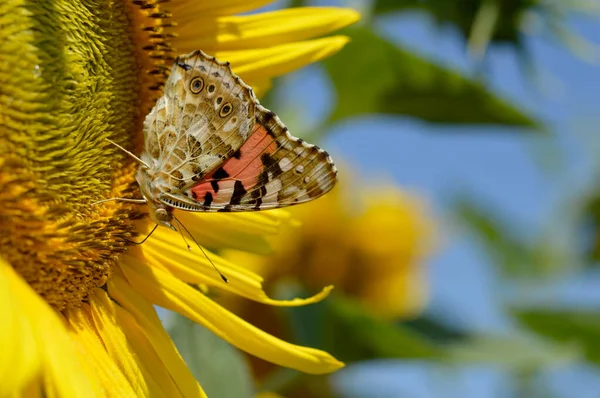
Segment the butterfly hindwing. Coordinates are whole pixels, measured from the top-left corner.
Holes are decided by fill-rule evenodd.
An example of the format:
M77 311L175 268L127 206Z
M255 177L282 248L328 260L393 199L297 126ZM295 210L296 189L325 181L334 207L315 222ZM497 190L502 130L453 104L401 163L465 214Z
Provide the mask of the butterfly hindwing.
M275 114L258 105L257 109L256 122L248 139L234 155L187 192L187 196L193 198L204 211L242 211L261 210L282 207L302 203L316 198L326 193L335 185L337 171L329 155L318 147L292 136Z

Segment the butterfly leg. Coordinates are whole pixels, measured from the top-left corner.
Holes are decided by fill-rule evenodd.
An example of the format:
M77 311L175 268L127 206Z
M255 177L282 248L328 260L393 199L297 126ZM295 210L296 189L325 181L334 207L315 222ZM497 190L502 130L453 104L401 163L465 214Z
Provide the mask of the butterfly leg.
M150 232L142 241L138 242L133 241L129 240L127 240L127 242L135 245L140 245L142 244L152 235L159 225L157 223L152 230Z

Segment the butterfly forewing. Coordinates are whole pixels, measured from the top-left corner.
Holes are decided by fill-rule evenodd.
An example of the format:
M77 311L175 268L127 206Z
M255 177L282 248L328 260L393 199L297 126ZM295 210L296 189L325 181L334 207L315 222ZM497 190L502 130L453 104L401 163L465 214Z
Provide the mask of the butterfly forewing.
M240 79L232 73L228 64L219 62L199 51L177 58L165 86L165 92L146 119L144 124L146 151L155 161L157 169L172 187L172 192L189 188L233 154L246 140L254 123L255 98L250 87L242 83Z

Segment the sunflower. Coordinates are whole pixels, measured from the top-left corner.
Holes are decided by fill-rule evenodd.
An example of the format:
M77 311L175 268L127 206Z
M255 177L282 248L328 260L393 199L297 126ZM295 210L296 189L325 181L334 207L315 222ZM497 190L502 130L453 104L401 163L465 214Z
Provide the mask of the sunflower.
M230 280L225 285L202 254L188 251L177 233L161 228L140 247L130 243L150 228L145 207L115 202L93 207L92 203L106 197L137 195L134 162L106 141L107 137L137 154L142 149L142 120L159 95L174 57L199 48L223 60L230 61L235 72L260 93L268 89L272 78L335 53L348 41L344 36L318 37L358 20L355 11L332 8L299 8L236 16L270 2L262 0L185 1L45 0L3 0L0 4L0 303L4 317L0 338L3 353L0 362L0 396L181 396L192 397L205 395L178 353L159 320L154 305L176 311L201 324L240 349L274 363L311 373L328 373L344 365L325 352L284 342L250 325L210 300L202 291L207 288L222 289L257 302L285 306L309 304L326 297L329 287L312 298L280 302L268 298L262 289L262 277L210 253L211 259ZM266 236L275 234L289 221L286 212L274 211L261 214L186 214L181 217L200 243L211 247L261 251L267 243Z

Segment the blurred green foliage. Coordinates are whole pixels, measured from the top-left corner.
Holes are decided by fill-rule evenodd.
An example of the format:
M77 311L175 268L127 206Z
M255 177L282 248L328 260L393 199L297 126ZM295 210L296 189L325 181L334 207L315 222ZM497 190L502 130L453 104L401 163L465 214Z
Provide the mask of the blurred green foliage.
M340 53L323 62L337 101L331 113L315 128L311 139L323 139L333 123L373 114L406 117L444 125L493 124L514 127L506 132L544 131L546 127L520 105L495 92L483 78L472 78L391 42L380 35L374 27L378 19L412 11L426 12L438 24L452 26L463 37L466 49L482 60L489 45L508 45L524 58L529 57L523 38L535 18L546 26L558 41L568 45L577 53L590 54L584 42L566 28L565 22L569 10L596 12L600 7L592 2L535 0L376 0L364 24L346 31L353 41ZM466 330L430 315L412 320L388 321L377 318L350 298L336 292L324 302L306 307L276 309L284 326L281 338L328 351L344 362L352 362L383 358L424 361L452 366L479 363L497 366L510 370L522 387L519 396L532 397L544 390L536 388L536 375L546 368L584 359L600 367L600 312L596 310L580 311L519 307L513 301L502 302L507 316L514 324L514 329L501 336ZM483 201L461 196L455 200L453 216L459 226L467 229L477 240L490 261L495 265L500 285L505 291L517 290L524 281L535 284L546 279L559 279L568 272L578 271L574 264L596 265L600 259L600 190L581 205L580 221L572 232L582 244L580 253L563 251L564 245L547 235L525 236L507 216ZM234 349L198 326L176 315L170 331L183 356L211 397L250 397L257 390L277 391L290 396L336 397L325 376L309 376L285 369L276 369L255 387L246 359ZM306 295L303 289L280 285L285 297ZM268 253L270 249L266 242L258 242L256 252ZM294 5L307 5L302 1L294 1Z
M417 10L427 12L439 24L452 24L472 46L476 46L478 51L483 52L490 43L507 43L518 48L523 47L522 33L521 28L527 13L544 3L539 0L428 0L424 1L418 0L376 0L374 9L375 13L384 13Z
M571 13L593 14L598 15L600 11L600 3L595 1L577 0L376 0L373 11L375 15L387 14L397 12L420 11L426 13L440 26L448 25L454 27L463 37L472 55L479 59L483 58L489 46L502 45L510 47L526 61L530 59L524 38L526 34L540 31L552 34L555 39L583 58L590 59L598 55L598 51L582 37L567 27L567 18Z
M193 374L200 383L206 394L210 397L223 397L252 398L256 392L248 364L243 354L226 342L198 324L178 314L172 314L173 318L168 330L183 357Z
M578 227L578 239L582 244L587 264L593 267L597 267L600 262L600 191L595 191L587 199L583 207L582 214L579 220Z
M346 361L355 361L380 358L439 359L443 357L443 349L434 342L413 329L376 318L351 298L336 294L319 304L307 307L294 308L286 312L293 330L300 332L295 335L295 340L304 345L319 347ZM306 332L302 325L314 325Z
M523 309L513 311L514 316L518 319L520 323L534 332L569 346L576 347L582 350L587 360L597 365L600 365L600 319L599 312L594 310L569 310L549 309L531 309L527 310Z
M483 83L471 80L454 71L394 45L366 28L353 28L346 31L352 40L341 53L324 61L324 65L335 88L337 100L337 105L329 118L330 122L366 114L383 114L408 116L431 122L447 124L493 124L539 128L539 123L515 106L487 89Z
M468 365L479 363L495 365L516 373L533 373L545 367L562 365L580 359L580 350L575 346L570 347L552 343L534 335L514 334L507 336L486 335L474 336L465 343L456 344L448 349L448 356L453 362Z
M497 268L498 273L505 277L537 280L545 276L550 277L557 272L565 270L565 258L567 254L562 251L560 244L551 241L549 237L543 236L530 237L518 230L510 218L492 205L483 203L467 197L455 200L454 209L454 215L459 224L465 228L481 246L486 254Z

